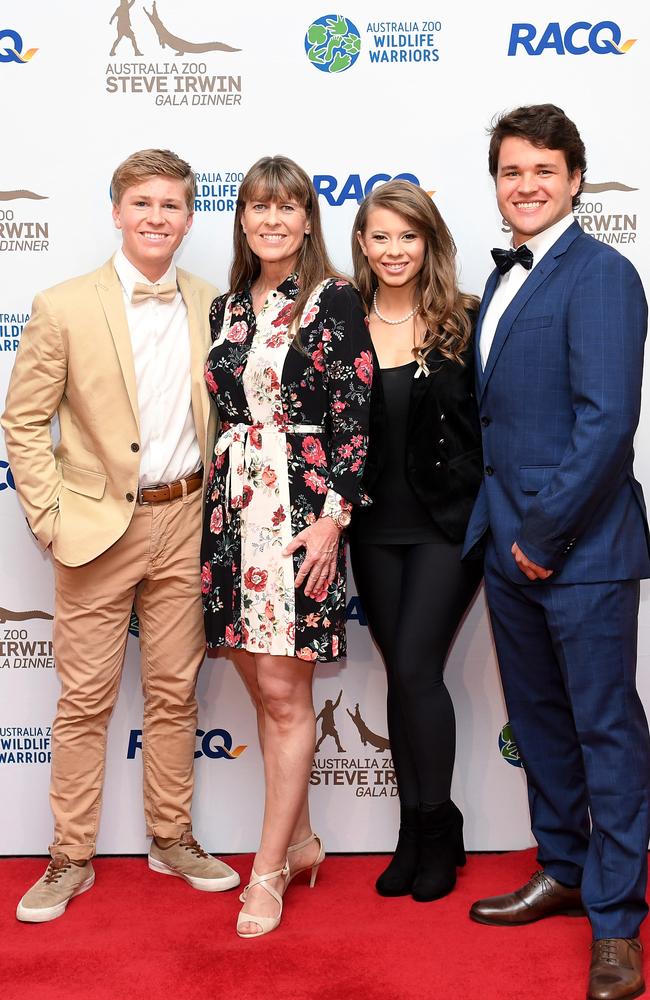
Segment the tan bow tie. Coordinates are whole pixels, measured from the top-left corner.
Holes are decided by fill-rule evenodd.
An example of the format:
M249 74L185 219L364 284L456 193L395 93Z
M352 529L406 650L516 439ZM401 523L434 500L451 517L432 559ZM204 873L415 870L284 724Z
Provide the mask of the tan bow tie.
M173 302L177 291L177 285L173 282L162 284L149 284L137 282L134 286L131 298L132 304L137 304L151 298L157 299L163 302Z

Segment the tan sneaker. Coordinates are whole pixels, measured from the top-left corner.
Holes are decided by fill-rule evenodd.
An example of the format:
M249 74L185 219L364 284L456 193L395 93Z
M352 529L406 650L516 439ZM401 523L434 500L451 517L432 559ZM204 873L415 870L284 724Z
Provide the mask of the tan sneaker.
M92 864L89 860L83 867L72 863L65 854L57 854L50 862L44 874L28 891L19 902L16 913L17 919L28 922L44 922L52 920L63 914L69 901L74 897L89 890L94 885L95 875Z
M224 891L238 886L241 878L235 871L223 862L204 851L190 832L186 832L177 843L165 849L160 848L154 839L151 844L148 860L149 869L157 872L182 878L195 889L212 892Z

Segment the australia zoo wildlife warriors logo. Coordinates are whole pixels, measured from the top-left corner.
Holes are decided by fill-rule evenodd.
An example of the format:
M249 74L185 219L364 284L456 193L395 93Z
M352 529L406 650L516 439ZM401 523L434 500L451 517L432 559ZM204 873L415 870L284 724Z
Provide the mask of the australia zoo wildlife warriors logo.
M327 698L316 717L318 735L310 781L311 786L337 786L346 789L357 797L384 798L397 796L395 776L388 738L374 731L363 716L359 702L355 703L353 712L346 706L344 715L340 709L344 692L340 690L336 699ZM332 743L337 756L327 757L324 752L332 752Z
M234 67L222 60L231 60L241 49L222 40L195 41L185 38L176 22L182 18L182 7L171 5L169 1L159 9L156 0L150 4L136 0L120 0L109 22L114 27L115 35L110 52L111 59L130 45L134 57L144 61L109 62L106 69L106 91L110 94L138 95L147 96L158 106L239 106L242 100L242 76L232 72ZM215 54L219 56L219 72L215 72ZM150 61L154 49L157 62ZM197 58L207 56L206 62ZM169 61L164 60L169 53Z

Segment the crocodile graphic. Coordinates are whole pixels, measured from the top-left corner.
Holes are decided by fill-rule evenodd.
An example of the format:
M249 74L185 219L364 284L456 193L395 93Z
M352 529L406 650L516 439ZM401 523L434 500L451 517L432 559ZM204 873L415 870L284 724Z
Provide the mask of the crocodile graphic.
M48 196L42 196L31 191L22 189L20 190L0 191L0 201L8 201L21 199L40 200L47 200Z
M49 620L53 620L53 615L44 611L36 610L17 612L11 611L0 606L0 623L5 623L8 621L24 621L36 619Z
M388 739L372 732L367 726L360 714L358 702L355 707L355 714L351 713L349 709L345 709L357 728L363 745L369 744L375 747L377 752L381 752L390 750L390 743Z
M176 50L175 55L179 56L189 53L201 53L211 51L236 52L241 50L220 42L192 43L172 34L162 22L157 11L156 0L154 1L151 13L144 7L145 12L155 29L160 45L164 48L168 46Z
M628 186L620 182L610 181L611 182L593 183L585 182L582 190L586 193L598 193L606 191L611 191L632 192L639 189Z

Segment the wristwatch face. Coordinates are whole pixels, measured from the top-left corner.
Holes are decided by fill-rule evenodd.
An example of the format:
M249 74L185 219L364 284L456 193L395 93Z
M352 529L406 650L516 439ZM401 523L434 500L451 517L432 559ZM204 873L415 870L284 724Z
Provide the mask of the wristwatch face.
M344 529L348 527L351 521L351 515L349 511L343 510L337 515L336 520L338 528Z

